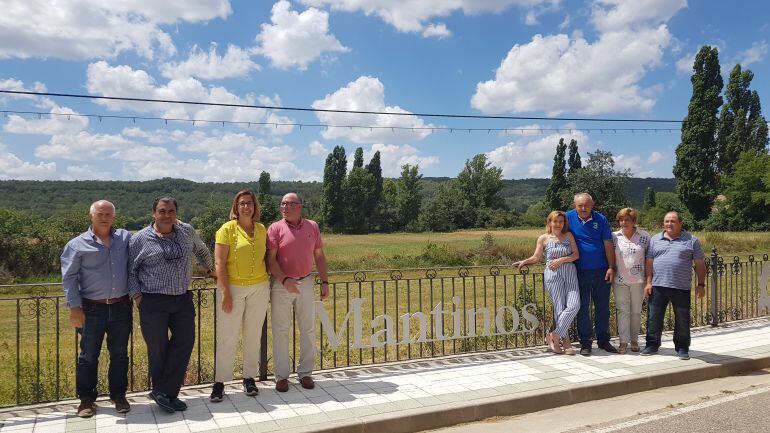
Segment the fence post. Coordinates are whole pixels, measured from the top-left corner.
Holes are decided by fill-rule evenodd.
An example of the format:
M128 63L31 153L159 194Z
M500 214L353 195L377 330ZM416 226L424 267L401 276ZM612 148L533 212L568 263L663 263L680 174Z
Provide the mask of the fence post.
M718 256L716 248L713 248L712 251L710 263L711 271L711 314L712 318L711 322L711 326L714 327L718 326L719 319L718 316L718 292L717 288L718 282Z
M267 378L267 361L268 363L267 354L267 314L263 324L261 337L260 352L259 380L264 382Z

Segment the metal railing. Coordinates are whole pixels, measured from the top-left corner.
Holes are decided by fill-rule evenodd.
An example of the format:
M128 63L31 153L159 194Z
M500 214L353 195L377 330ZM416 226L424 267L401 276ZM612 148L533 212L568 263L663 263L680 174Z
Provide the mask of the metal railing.
M503 266L341 272L330 274L330 295L326 301L317 305L316 346L316 370L428 358L456 354L540 346L553 321L551 303L544 286L544 277L541 268L521 269ZM0 407L59 400L75 397L75 367L79 350L78 335L69 324L69 313L59 283L0 286ZM767 254L725 259L714 251L707 259L707 290L704 299L692 297L691 320L693 326L716 325L721 322L762 316L767 312L758 306L761 294L758 283ZM187 385L213 382L216 345L216 289L212 280L196 278L191 285L196 312L196 341L185 380ZM134 320L134 328L129 343L129 391L149 390L146 349L142 340L139 320ZM262 338L262 381L268 376L272 351L271 336L265 324ZM106 392L108 358L105 347L100 357L99 392ZM295 323L290 334L290 355L294 370L298 356L298 330ZM673 329L673 318L670 309L664 322L666 330ZM646 308L643 308L642 333L646 323ZM609 329L616 329L613 313ZM236 371L241 361L240 353L236 362ZM575 326L570 333L576 338Z

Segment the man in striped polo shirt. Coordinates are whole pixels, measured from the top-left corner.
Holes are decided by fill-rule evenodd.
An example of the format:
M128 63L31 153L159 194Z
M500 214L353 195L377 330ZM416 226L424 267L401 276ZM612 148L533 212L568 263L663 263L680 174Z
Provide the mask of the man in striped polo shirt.
M690 308L691 302L692 266L694 262L697 281L695 293L698 298L705 296L705 281L706 271L703 252L699 240L687 231L682 230L682 215L672 210L664 216L664 231L650 239L650 253L646 261L646 281L645 294L649 296L648 323L646 337L646 346L640 355L649 356L657 353L660 345L665 312L669 302L673 305L675 318L674 343L678 357L683 360L689 360L690 332Z

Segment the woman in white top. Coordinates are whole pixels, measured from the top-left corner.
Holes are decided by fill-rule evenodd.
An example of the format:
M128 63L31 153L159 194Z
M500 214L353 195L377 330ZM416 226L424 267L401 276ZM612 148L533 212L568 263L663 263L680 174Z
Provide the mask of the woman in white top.
M617 270L613 285L613 290L617 315L617 325L620 342L618 353L623 354L629 349L634 352L639 352L638 337L640 331L642 303L644 298L645 272L645 261L649 252L650 237L647 232L636 227L637 213L633 208L623 208L617 214L617 219L620 229L613 233L613 239Z

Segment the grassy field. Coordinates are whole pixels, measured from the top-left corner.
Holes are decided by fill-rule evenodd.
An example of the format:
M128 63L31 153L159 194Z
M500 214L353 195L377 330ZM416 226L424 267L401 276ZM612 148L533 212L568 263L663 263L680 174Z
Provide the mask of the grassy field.
M551 320L551 305L543 286L541 268L533 267L526 276L507 266L513 260L529 256L541 230L467 231L446 234L328 235L324 236L326 253L333 271L403 269L400 273L369 271L357 274L342 272L332 275L333 295L323 306L338 331L354 298L362 298L362 336L365 343L382 327L381 322L372 326L373 317L386 314L393 318L396 340L404 336L399 316L407 312L424 312L430 322L427 334L431 339L436 328L430 311L439 302L444 302L444 311L451 311L453 295L461 298L458 310L485 307L493 313L502 305L514 306L519 313L525 303L535 303L537 317L543 323L533 332L528 332L524 318L519 319L519 333L506 336L472 337L451 341L404 344L386 348L350 349L347 336L353 332L353 318L341 335L342 343L336 351L330 350L327 338L318 331L317 338L321 353L317 360L318 369L486 350L509 347L529 347L542 344L542 338ZM3 289L0 309L0 406L72 397L74 393L74 368L77 351L74 332L68 324L68 312L61 299L12 299L31 294L30 289ZM734 255L754 254L756 261L736 268L726 266L718 276L720 319L731 320L756 316L757 281L763 253L770 252L770 233L697 233L707 250L716 245L728 266ZM214 290L200 291L197 340L186 383L213 381L214 321ZM147 387L145 349L138 323L135 319L132 386L136 391ZM701 325L709 322L709 298L693 302L693 325ZM470 328L484 329L481 315L469 323L463 315L461 334L467 335ZM100 388L106 392L106 352L101 358ZM452 319L447 313L443 319L443 331L450 336L455 331ZM408 338L414 341L419 337L418 319L412 319ZM513 326L514 318L510 312L505 312L503 322L508 330ZM52 286L47 291L49 296L59 295L60 287ZM452 268L430 271L404 268ZM58 280L51 275L48 281Z

